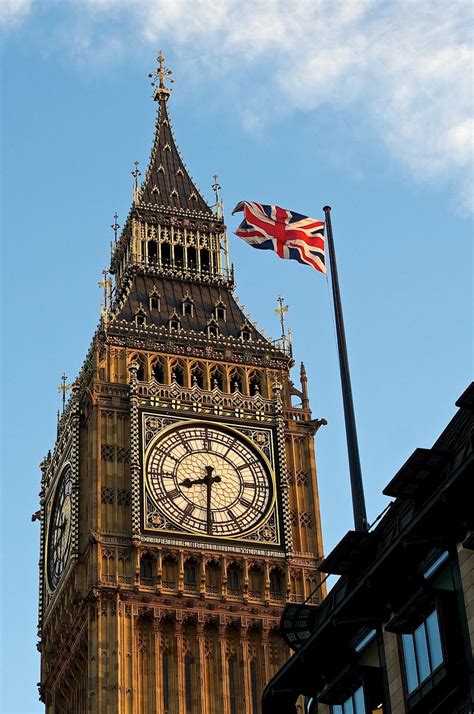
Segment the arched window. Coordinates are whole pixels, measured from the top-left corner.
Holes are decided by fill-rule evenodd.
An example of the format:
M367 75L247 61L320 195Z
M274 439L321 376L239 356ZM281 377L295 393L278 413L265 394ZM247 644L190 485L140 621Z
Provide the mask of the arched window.
M259 714L259 704L258 687L257 666L257 662L253 659L250 663L251 694L252 700L252 714Z
M149 305L150 311L154 311L158 312L160 309L160 297L159 293L155 290L154 289L150 296L149 301Z
M148 259L150 263L156 263L158 254L156 241L152 240L148 242Z
M147 586L152 586L154 583L154 557L150 554L144 554L140 560L140 584Z
M169 243L162 243L161 246L161 259L162 265L167 266L171 265L171 247Z
M192 693L193 689L192 676L192 672L194 661L194 659L190 653L186 654L184 659L185 681L185 700L186 712L192 712Z
M237 676L237 671L236 662L234 657L230 657L228 661L228 670L229 688L229 692L230 714L237 714L237 697L236 688L237 684L236 680Z
M170 331L175 331L179 332L181 328L181 321L179 315L174 311L170 318L168 323L168 327Z
M213 319L209 324L207 329L208 331L208 337L211 338L217 338L219 334L219 328L217 324L216 324Z
M136 310L135 315L135 323L137 326L141 326L146 324L146 315L144 309L140 307Z
M158 358L154 363L152 369L154 378L158 383L163 384L165 383L165 370L163 362Z
M229 595L236 595L240 594L241 590L241 574L239 566L236 564L230 564L227 570L227 588Z
M196 248L192 247L188 247L187 250L187 264L189 269L194 270L196 269L197 263L197 253Z
M249 382L249 387L250 395L252 396L256 394L261 394L263 390L262 391L263 379L262 374L258 372L254 372L250 375Z
M194 303L190 296L187 292L182 302L182 312L183 316L191 316L191 318L194 314Z
M208 250L206 249L201 249L200 254L201 271L204 272L209 272L210 270L210 254Z
M211 377L211 389L217 388L216 387L222 391L224 391L225 382L224 378L224 374L219 367L215 366L211 371L210 377Z
M224 304L221 299L220 299L218 303L216 303L214 311L214 316L216 320L225 320L226 318L226 308Z
M138 363L137 374L137 380L140 381L144 381L145 377L145 362L143 357L139 355L135 355L132 359L131 361L136 363L137 365Z
M281 599L283 596L283 591L284 587L283 580L283 575L282 571L278 568L273 568L270 573L270 595L275 599Z
M204 370L202 366L198 364L194 364L191 369L191 386L197 386L204 390Z
M185 386L185 373L183 365L177 362L173 365L171 373L172 377L172 382L176 382L180 386Z
M177 585L177 562L175 557L171 554L166 554L163 559L162 566L163 575L162 580L163 587L166 589L175 589Z
M242 375L239 370L235 369L230 373L230 387L231 391L238 391L243 393L243 382Z
M257 598L261 598L263 594L263 571L262 567L258 564L252 564L249 569L249 593L250 597Z
M220 565L218 561L212 559L206 563L206 592L212 594L218 594L220 590L221 579L220 576Z
M190 559L185 562L184 567L184 584L186 588L191 589L196 589L197 585L197 564L194 559Z
M180 245L175 245L174 248L174 258L175 266L179 268L182 268L184 264L184 254L183 247Z

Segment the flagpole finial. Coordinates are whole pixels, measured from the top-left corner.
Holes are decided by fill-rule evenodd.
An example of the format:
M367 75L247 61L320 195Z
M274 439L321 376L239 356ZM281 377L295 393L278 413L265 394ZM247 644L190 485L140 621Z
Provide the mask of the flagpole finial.
M326 212L332 211L331 210L331 206L327 205L323 207L323 211Z

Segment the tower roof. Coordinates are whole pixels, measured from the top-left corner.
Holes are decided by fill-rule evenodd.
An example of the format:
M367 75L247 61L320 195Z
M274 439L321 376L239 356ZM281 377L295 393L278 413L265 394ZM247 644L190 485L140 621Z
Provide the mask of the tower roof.
M139 204L147 204L153 207L166 207L210 214L211 209L201 195L190 176L177 148L168 114L167 103L171 90L164 85L165 77L171 74L170 70L164 69L164 58L161 52L158 56L158 68L153 74L154 98L158 105L155 135L149 165L143 182L137 196Z

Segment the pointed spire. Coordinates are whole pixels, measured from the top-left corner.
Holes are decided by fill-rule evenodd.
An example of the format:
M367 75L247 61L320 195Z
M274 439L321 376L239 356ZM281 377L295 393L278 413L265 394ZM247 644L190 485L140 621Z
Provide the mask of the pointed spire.
M198 191L185 166L175 142L168 114L167 103L171 89L165 85L165 80L171 76L171 71L164 66L164 54L160 51L157 58L158 66L150 75L154 89L153 97L158 104L156 127L155 135L149 165L143 182L137 196L137 203L150 205L154 207L166 207L212 214L211 209Z

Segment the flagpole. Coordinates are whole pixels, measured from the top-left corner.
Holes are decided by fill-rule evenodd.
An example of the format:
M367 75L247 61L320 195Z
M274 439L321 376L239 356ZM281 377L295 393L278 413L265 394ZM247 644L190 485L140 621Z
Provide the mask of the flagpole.
M367 519L363 486L358 444L348 358L341 300L340 295L336 260L331 219L331 207L326 205L323 209L325 213L332 288L333 296L342 390L348 455L355 530L360 531L367 531Z

